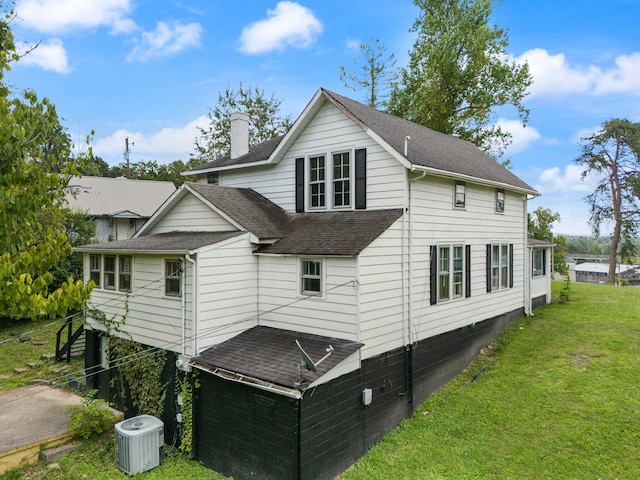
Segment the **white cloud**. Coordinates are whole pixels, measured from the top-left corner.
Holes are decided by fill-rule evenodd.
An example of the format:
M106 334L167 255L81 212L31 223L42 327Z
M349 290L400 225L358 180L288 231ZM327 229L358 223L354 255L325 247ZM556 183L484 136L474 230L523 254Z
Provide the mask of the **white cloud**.
M496 123L502 130L511 134L512 136L512 143L507 148L505 152L506 155L511 155L523 151L532 143L540 139L542 137L535 127L524 127L520 121L516 120L508 120L501 117Z
M539 176L535 189L542 193L561 192L580 192L586 195L594 190L598 179L593 176L589 175L582 179L583 166L568 164L562 169L558 167L554 167L543 170Z
M164 128L159 131L150 133L134 132L122 129L117 131L106 137L97 139L93 145L94 154L101 157L110 164L118 164L122 162L125 145L125 138L129 138L132 143L130 161L134 163L141 160L150 161L154 160L161 164L165 164L178 159L186 161L194 151L194 140L201 135L197 127L206 127L210 121L207 116L201 116L183 126Z
M182 24L176 21L171 25L164 22L158 22L155 30L151 32L143 32L141 40L137 46L131 51L127 57L127 61L147 61L154 58L166 57L176 54L189 47L195 46L199 46L202 33L202 28L200 24L196 23Z
M240 49L243 53L252 54L258 54L276 50L281 50L288 46L299 48L305 48L314 43L323 30L323 25L308 8L304 7L297 3L289 1L282 1L277 4L275 10L267 10L267 18L256 22L244 28L240 39L241 45Z
M563 53L552 55L546 49L535 48L524 53L515 60L521 62L527 62L534 81L530 89L530 97L543 96L557 97L572 94L579 94L600 95L622 93L640 95L640 52L620 56L615 59L615 66L605 69L595 65L582 66L570 64Z
M14 8L27 27L35 29L41 32L54 33L66 32L72 29L84 29L107 26L112 28L113 33L122 33L129 32L136 28L135 23L127 18L132 6L130 0L18 0Z
M45 43L41 43L32 50L28 51L35 46L23 44L19 47L22 57L20 61L20 65L25 65L36 66L46 70L62 74L71 72L63 42L59 39L50 39Z

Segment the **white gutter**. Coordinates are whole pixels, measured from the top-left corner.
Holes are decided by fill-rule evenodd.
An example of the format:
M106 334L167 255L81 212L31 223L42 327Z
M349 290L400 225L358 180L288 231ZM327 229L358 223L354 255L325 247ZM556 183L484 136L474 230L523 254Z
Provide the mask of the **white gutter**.
M419 165L412 165L410 169L413 172L425 172L438 177L455 179L469 181L467 182L498 188L503 188L507 190L528 194L536 197L541 195L537 191L531 190L505 183L487 180L473 176L444 171L428 167L424 167Z
M197 343L198 337L198 322L197 313L198 309L197 296L197 262L191 258L191 253L185 255L185 259L192 264L192 277L193 275L192 284L192 323L193 345L193 355L198 355ZM186 329L186 303L185 306L185 323L182 324ZM186 268L185 270L185 298L186 296Z
M297 390L261 380L256 378L233 372L217 367L206 367L200 364L194 362L190 364L199 370L206 372L227 380L239 383L263 390L286 396L290 398L299 399L303 396L302 392Z

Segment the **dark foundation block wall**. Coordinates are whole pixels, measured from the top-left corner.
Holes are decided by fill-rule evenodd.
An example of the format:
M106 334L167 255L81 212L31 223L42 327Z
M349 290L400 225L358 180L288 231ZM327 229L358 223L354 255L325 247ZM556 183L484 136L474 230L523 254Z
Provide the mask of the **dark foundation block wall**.
M194 439L196 459L215 470L239 480L259 478L293 480L331 480L350 466L386 433L412 414L414 408L464 369L482 349L490 343L508 326L521 316L522 309L419 342L410 347L397 349L362 362L362 368L304 392L303 398L297 400L242 384L225 380L203 372L199 374L201 386L197 395L195 419L196 435ZM365 407L362 395L364 389L371 389L372 401Z
M130 399L130 395L124 399L120 397L118 390L114 385L117 375L117 368L104 369L100 367L100 337L105 334L94 330L87 330L85 340L85 364L86 390L97 390L96 396L112 404L119 410L123 412L126 418L148 413L139 411L135 408ZM161 418L164 424L165 438L165 443L169 445L179 444L179 427L176 421L177 410L176 405L176 387L175 383L177 354L166 350L166 359L161 378L162 385L166 387L166 392L164 412Z

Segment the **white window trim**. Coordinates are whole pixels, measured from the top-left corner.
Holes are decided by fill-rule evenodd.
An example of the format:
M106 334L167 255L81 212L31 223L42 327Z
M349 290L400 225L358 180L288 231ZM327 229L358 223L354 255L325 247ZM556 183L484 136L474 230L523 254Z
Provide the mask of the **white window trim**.
M353 210L355 203L355 145L342 148L337 148L326 152L318 151L310 153L305 156L304 174L305 202L305 211L336 211ZM333 155L340 154L349 153L349 204L344 206L336 206L334 194ZM324 156L325 162L325 177L324 181L325 189L325 205L321 207L311 207L310 173L311 169L311 158Z
M504 214L505 210L506 200L506 194L504 189L496 189L495 194L495 212L498 214ZM500 209L499 207L499 195L502 194L502 205Z
M467 186L465 181L455 180L453 186L453 208L455 209L462 210L466 209L467 191ZM458 205L457 201L458 191L458 186L463 186L463 205Z
M96 254L94 253L90 253L88 258L89 266L89 272L88 281L91 281L91 271L98 272L98 270L92 270L91 265L91 257L95 256L99 257L99 275L101 281L100 285L95 287L98 290L123 294L128 294L133 290L134 272L134 257L132 254L124 255L105 253ZM124 257L130 258L130 270L129 274L130 280L130 290L120 290L120 259ZM108 273L113 273L114 277L114 285L111 287L106 287L105 274L105 257L114 257L114 271Z
M491 244L491 292L510 290L509 282L510 276L510 272L514 265L509 264L509 243L493 242ZM498 271L497 280L497 285L494 285L494 270L496 267ZM506 273L503 272L503 262L504 258L503 253L506 253ZM494 254L494 250L497 246L498 250L498 260L496 265L496 257Z
M181 269L183 266L180 258L165 258L163 261L163 293L164 297L168 298L177 299L181 298L183 291L181 290L185 287L182 284L182 280ZM167 293L167 281L170 279L174 280L178 278L178 285L179 291L176 293ZM173 262L178 264L178 276L169 276L167 273L167 266L168 262Z
M532 278L538 278L545 277L547 268L545 264L546 262L546 255L544 249L537 248L532 250ZM541 261L542 263L540 273L536 274L536 254L539 254L541 257Z
M437 283L436 293L437 295L437 304L450 302L460 300L465 298L466 280L466 264L465 243L447 243L445 244L437 244L437 256L436 263L438 270L436 279ZM441 297L441 277L443 272L446 272L448 276L448 295L445 299ZM441 248L449 248L449 256L447 270L441 270ZM456 271L460 272L461 277L460 292L457 296L454 292L454 279ZM460 248L462 264L460 270L455 270L455 259L454 254L455 248Z
M326 259L319 257L299 257L297 263L297 279L296 286L297 296L312 299L326 299ZM303 262L307 261L320 262L320 293L310 292L306 293L303 289Z

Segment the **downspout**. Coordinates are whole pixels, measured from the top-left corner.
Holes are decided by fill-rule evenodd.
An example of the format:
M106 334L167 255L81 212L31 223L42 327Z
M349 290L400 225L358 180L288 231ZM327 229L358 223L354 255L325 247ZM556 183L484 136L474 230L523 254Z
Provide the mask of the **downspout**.
M524 263L524 299L525 315L530 316L532 315L531 302L531 280L530 276L531 272L532 250L528 244L528 198L526 194L524 196L523 208L524 212L524 250L525 254Z
M413 343L412 334L412 308L413 270L412 266L413 264L413 193L412 185L426 176L427 171L422 171L419 176L409 181L409 219L408 262L408 298L409 308L407 324L408 334L408 342L409 344Z
M189 255L185 255L185 268L181 268L181 280L182 284L181 291L181 351L182 356L186 356L186 260Z
M195 260L191 258L190 253L185 255L185 260L192 264L192 325L193 347L193 354L194 356L198 354L197 345L198 334L197 311L197 264ZM186 333L186 268L185 270L185 286L184 290L185 300L185 311L184 309L185 318L183 325Z

